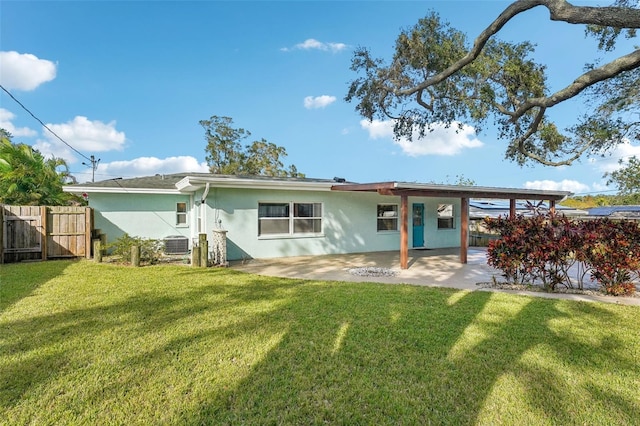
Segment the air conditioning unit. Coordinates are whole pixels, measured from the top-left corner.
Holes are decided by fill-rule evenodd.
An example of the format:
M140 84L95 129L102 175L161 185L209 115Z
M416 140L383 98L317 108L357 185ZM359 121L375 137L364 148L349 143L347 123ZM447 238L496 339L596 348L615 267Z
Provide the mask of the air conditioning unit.
M172 236L164 237L164 242L165 246L164 250L165 254L183 254L188 253L189 249L188 244L188 238L183 236L177 235Z

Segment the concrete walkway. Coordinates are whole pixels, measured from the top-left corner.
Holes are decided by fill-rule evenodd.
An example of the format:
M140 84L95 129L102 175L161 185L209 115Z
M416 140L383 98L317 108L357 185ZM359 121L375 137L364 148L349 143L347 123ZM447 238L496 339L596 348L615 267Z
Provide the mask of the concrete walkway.
M230 266L236 270L261 275L316 280L325 280L355 282L379 282L391 284L408 284L426 286L445 287L473 291L498 291L547 298L605 302L640 306L640 297L620 297L523 291L480 288L477 283L492 282L494 276L501 282L501 273L486 264L486 249L471 247L468 252L468 264L459 263L459 249L409 250L409 267L406 271L400 269L399 251L333 255L292 257L269 259L255 259L242 262L232 262ZM396 276L360 276L350 273L349 269L367 267L384 268L394 271Z

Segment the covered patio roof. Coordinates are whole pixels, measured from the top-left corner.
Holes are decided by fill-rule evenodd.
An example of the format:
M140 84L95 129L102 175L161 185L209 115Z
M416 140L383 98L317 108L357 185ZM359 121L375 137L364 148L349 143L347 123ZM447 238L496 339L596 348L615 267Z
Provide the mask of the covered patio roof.
M469 217L469 198L510 199L510 216L514 218L516 209L516 200L545 200L549 202L549 211L554 212L556 202L564 200L573 193L566 191L554 191L490 187L412 183L391 181L389 182L365 183L364 184L348 183L334 185L330 188L335 191L374 192L387 196L399 196L401 201L400 210L400 265L402 269L408 269L408 196L423 197L459 198L461 202L460 257L460 263L467 264Z
M561 201L571 195L571 192L563 191L554 191L526 189L454 185L431 184L388 181L389 182L367 183L360 184L354 183L350 183L338 185L333 185L330 189L338 191L354 191L377 192L383 195L402 195L428 197L476 198L507 199L536 200Z

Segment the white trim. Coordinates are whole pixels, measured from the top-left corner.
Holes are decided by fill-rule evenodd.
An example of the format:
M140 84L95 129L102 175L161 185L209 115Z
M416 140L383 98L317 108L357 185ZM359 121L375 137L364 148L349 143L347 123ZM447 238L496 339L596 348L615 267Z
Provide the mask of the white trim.
M324 238L326 234L322 233L298 233L296 234L272 234L258 235L258 240L266 240L287 239L294 239L317 238Z
M175 189L166 188L162 189L154 188L132 188L124 186L109 187L93 186L64 186L62 191L73 193L122 193L145 194L176 194L193 193L208 186L219 188L252 189L269 189L286 190L309 191L325 191L329 192L333 186L344 184L331 181L322 182L278 180L247 178L223 177L207 177L187 176L175 184Z
M63 192L76 193L111 193L156 194L161 194L184 195L184 193L176 189L163 189L141 188L134 188L120 187L116 188L110 187L87 187L67 186L63 186Z
M187 176L175 184L178 191L194 191L201 188L207 184L211 184L218 188L267 189L294 190L324 191L331 191L331 187L336 185L336 182L301 182L282 180L254 179L250 178L244 179L240 178L204 177L197 177Z

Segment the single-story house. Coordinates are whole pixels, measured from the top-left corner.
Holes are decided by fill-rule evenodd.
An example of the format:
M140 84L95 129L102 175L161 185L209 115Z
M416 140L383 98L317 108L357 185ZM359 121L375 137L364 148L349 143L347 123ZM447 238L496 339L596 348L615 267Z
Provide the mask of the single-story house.
M127 179L115 179L65 186L64 191L84 194L94 211L94 227L106 235L109 243L125 233L145 238L174 240L182 239L188 249L196 242L199 234L206 233L210 239L217 228L226 230L227 260L401 250L401 268L408 268L408 249L413 248L437 248L460 247L460 261L467 262L469 203L470 198L510 199L510 214L514 216L516 199L546 200L552 210L556 203L569 196L570 192L400 182L352 183L339 178L325 179L230 176L201 173L178 173Z

